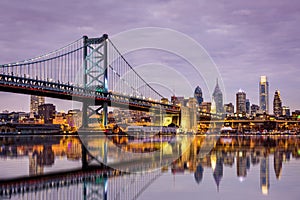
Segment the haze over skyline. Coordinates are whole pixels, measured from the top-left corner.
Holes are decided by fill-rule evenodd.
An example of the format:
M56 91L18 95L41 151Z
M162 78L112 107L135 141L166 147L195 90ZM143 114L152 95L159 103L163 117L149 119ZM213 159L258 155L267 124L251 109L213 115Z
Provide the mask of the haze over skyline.
M299 100L300 88L298 87L300 74L299 64L300 46L300 30L298 26L300 22L300 3L296 0L281 1L277 0L267 0L247 2L243 1L192 1L186 2L177 0L173 1L154 0L145 2L137 1L128 2L122 1L101 1L93 0L86 3L79 1L38 1L34 0L20 1L2 0L0 4L0 28L1 32L0 45L1 51L0 64L18 61L33 57L59 48L85 35L92 37L100 36L104 33L111 35L134 28L148 27L150 26L174 29L191 37L204 47L218 67L225 87L227 100L223 103L231 102L235 104L235 94L240 88L244 90L251 103L259 105L258 98L258 86L261 75L266 75L269 81L270 113L274 110L272 104L275 90L279 88L283 105L289 106L291 110L300 109ZM11 111L29 111L29 96L1 92L0 112L7 109ZM201 80L192 80L194 89L198 85L203 89L204 101L212 100ZM59 111L71 104L65 101L51 100L47 97L47 102L55 103ZM166 59L158 61L171 67L175 63L174 59ZM128 60L133 64L142 64L129 56Z

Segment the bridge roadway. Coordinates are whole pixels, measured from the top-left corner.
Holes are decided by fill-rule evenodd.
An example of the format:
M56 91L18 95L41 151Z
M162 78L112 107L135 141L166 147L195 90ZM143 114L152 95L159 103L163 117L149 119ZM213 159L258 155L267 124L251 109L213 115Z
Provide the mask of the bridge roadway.
M116 94L109 92L101 92L72 85L63 83L47 81L22 77L18 77L11 75L0 74L0 91L17 93L22 94L26 94L43 96L67 100L72 100L76 101L89 103L91 105L99 106L103 104L103 102L107 102L109 106L116 107L122 107L134 110L148 111L153 110L159 110L163 109L165 113L172 114L180 114L180 107L151 100L118 94Z
M267 120L253 119L255 120L249 119L244 119L232 120L228 120L224 119L222 120L199 120L198 123L259 123L272 122L277 123L275 122L280 123L296 123L300 124L300 121L292 120Z

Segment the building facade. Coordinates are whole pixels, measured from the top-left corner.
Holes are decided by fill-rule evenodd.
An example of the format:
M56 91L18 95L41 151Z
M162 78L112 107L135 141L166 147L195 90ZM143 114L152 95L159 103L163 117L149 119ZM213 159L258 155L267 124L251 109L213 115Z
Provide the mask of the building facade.
M261 111L267 114L269 113L269 83L266 76L262 76L260 77L259 88L259 101Z
M201 88L198 86L195 88L194 94L194 98L195 97L198 103L198 105L202 105L201 104L203 101L203 97Z
M199 107L200 112L205 113L211 113L211 109L212 103L210 102L202 102L202 103Z
M236 112L239 116L239 114L245 115L246 113L246 93L242 90L241 89L237 92L239 93L236 93Z
M286 106L283 106L282 109L282 115L286 117L290 117L290 108Z
M56 107L52 104L43 104L39 106L38 107L38 115L43 119L45 124L53 123L53 119L55 115L56 109Z
M258 105L254 104L252 104L251 107L251 115L254 116L259 113L260 109L260 107Z
M234 113L234 105L231 103L227 103L229 104L224 104L224 110L225 114L229 115L233 115Z
M278 90L276 90L274 95L273 106L273 112L276 117L277 115L277 117L282 115L282 102L280 96L280 91Z
M218 79L216 82L216 84L212 97L215 103L216 111L216 113L223 113L223 96L222 92L219 87L218 83Z
M32 116L33 116L33 115L38 113L38 106L43 105L41 104L45 104L45 97L33 95L31 95L30 100L30 112Z
M250 100L248 99L246 99L246 114L250 114L251 113L250 110L251 112L250 107Z

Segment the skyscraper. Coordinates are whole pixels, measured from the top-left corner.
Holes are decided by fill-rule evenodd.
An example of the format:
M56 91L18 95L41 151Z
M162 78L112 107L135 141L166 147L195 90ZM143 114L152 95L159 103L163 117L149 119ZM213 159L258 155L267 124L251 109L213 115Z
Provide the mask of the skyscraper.
M38 106L44 104L45 102L45 97L33 95L31 95L30 102L30 113L32 116L30 117L33 117L33 115L38 113Z
M223 96L222 92L219 87L218 83L218 79L216 82L216 85L212 96L214 101L215 101L216 109L216 113L223 113Z
M260 109L264 112L268 114L269 110L269 84L266 76L262 76L260 77L259 90L259 99Z
M245 115L246 113L246 93L242 90L241 89L237 92L239 93L236 93L236 113L239 114Z
M199 105L201 105L201 104L203 101L202 91L200 87L198 85L195 89L194 93L194 97L195 97Z
M281 116L282 114L282 102L280 96L280 91L278 90L276 90L274 95L273 106L273 112L275 116Z
M248 99L246 99L246 114L250 114L250 100Z

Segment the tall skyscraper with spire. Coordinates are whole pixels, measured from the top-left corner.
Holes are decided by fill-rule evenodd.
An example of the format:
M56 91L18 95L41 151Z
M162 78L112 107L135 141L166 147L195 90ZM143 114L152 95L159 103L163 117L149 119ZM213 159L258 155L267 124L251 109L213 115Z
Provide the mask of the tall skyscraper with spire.
M281 116L282 114L282 102L280 96L280 91L278 90L276 90L274 95L273 106L273 111L275 116Z
M212 97L215 103L216 107L216 113L223 113L223 96L222 92L219 87L218 82L218 78L216 81L216 84Z
M267 76L262 76L260 77L259 90L259 99L260 109L264 112L268 114L269 110L269 83L267 79Z
M203 97L201 88L198 86L195 88L194 95L195 99L196 98L199 105L201 105L201 104L203 101Z

